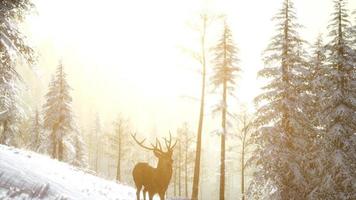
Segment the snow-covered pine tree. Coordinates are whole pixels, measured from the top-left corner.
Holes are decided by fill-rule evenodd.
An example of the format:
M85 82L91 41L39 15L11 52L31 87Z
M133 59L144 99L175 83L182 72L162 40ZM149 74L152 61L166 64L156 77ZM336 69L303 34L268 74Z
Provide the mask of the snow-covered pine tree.
M0 126L2 130L0 134L0 144L14 144L14 139L17 132L19 123L23 117L24 113L22 109L21 98L19 97L21 89L19 85L21 81L21 77L16 70L16 62L20 59L31 65L35 63L34 51L26 44L24 36L19 32L18 24L23 21L27 13L33 8L33 4L28 0L2 0L0 3L0 95L0 112L5 112L0 121Z
M326 73L325 90L322 94L326 105L323 109L323 122L325 122L326 133L323 139L325 152L324 157L325 162L323 164L326 171L322 181L313 193L314 197L321 199L356 199L356 134L356 73L356 56L355 49L352 48L352 36L350 33L350 23L348 20L347 2L344 0L334 0L334 11L332 14L332 19L329 25L330 32L329 34L330 40L326 46L327 50L326 58L327 62Z
M48 140L47 142L49 147L48 152L52 157L61 161L65 161L71 163L80 163L85 158L82 156L84 147L81 136L78 131L76 127L74 122L71 104L72 104L72 99L69 93L71 89L67 82L66 77L64 70L63 64L60 62L56 71L56 73L52 80L50 84L48 93L46 95L46 102L43 107L44 113L44 128L48 133ZM78 158L81 159L77 161L73 161L74 158Z
M101 137L102 133L101 122L100 117L98 113L96 113L94 121L94 127L89 127L91 128L89 138L89 155L91 168L97 173L101 172L100 171L100 158L102 158L103 151L102 146L103 137Z
M87 146L84 141L83 137L81 133L77 131L73 131L67 138L68 141L66 151L66 158L67 162L75 166L82 168L88 168L88 153ZM72 147L70 148L67 147Z
M307 91L305 98L305 104L306 108L305 112L307 112L308 117L313 126L322 129L323 125L321 118L321 108L323 103L323 99L321 95L324 90L325 92L325 83L326 71L325 67L326 63L325 48L321 35L319 35L316 41L312 47L312 55L310 59L309 64L307 79Z
M248 199L305 199L309 191L308 182L305 178L305 174L304 170L307 154L305 148L308 144L308 133L312 128L308 122L307 117L302 111L305 107L304 102L306 83L307 66L305 53L303 50L304 41L299 35L297 30L301 27L296 21L296 15L294 6L291 0L284 0L281 8L273 19L277 22L277 33L272 39L266 50L264 59L265 67L258 73L260 77L269 79L268 84L262 88L265 91L254 100L260 105L256 114L255 126L259 128L253 135L256 142L256 149L252 157L256 166L256 170L248 190Z
M55 159L55 138L53 134L52 133L52 129L54 122L55 118L54 117L54 113L49 110L49 108L54 109L49 105L53 105L56 100L56 93L58 93L57 89L55 85L55 76L53 75L50 82L48 87L48 91L45 96L46 102L43 106L43 115L42 113L43 119L43 129L45 137L45 138L41 144L40 148L40 152L46 154L51 155L53 159L54 157ZM56 110L51 110L54 111Z
M236 84L236 80L237 72L241 71L237 65L238 61L237 54L237 48L233 42L232 33L228 25L224 21L223 33L217 44L213 49L214 57L214 61L215 65L213 69L212 83L216 89L221 89L222 95L221 102L218 107L218 111L222 113L221 132L221 146L220 169L220 191L219 200L225 200L225 164L226 138L228 121L227 118L228 114L227 103L227 99L228 95L233 95L232 93Z
M322 115L322 110L325 104L324 100L321 94L325 91L326 65L325 46L323 43L322 37L320 34L312 47L312 54L309 59L308 71L306 77L306 91L302 94L304 103L304 107L303 111L307 116L311 125L313 127L313 131L309 131L308 138L305 149L307 153L304 154L306 159L304 163L305 176L309 190L307 197L309 199L315 199L313 190L320 184L321 178L325 172L323 164L325 160L323 156L324 152L322 140L325 134L325 125L321 117Z
M28 131L29 139L28 143L27 148L33 151L38 152L41 145L43 138L44 140L42 133L43 133L41 121L39 113L37 109L36 110L33 117L32 115L31 119L31 123Z

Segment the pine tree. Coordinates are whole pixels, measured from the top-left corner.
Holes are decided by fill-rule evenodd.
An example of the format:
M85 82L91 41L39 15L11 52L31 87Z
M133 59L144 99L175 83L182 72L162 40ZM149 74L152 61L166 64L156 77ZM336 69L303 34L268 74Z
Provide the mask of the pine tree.
M315 190L313 194L318 198L327 199L355 199L356 197L356 137L355 133L356 131L356 106L355 102L356 96L356 70L356 53L352 46L352 36L350 33L350 23L348 20L348 13L345 0L334 0L334 11L332 14L332 19L329 25L330 32L329 34L330 40L326 46L327 50L327 59L325 90L322 94L325 102L325 108L323 108L323 119L326 131L323 141L325 151L324 156L325 163L323 163L325 172L322 181Z
M240 129L238 134L238 138L241 142L239 148L241 156L240 163L241 173L241 177L240 181L241 185L241 200L245 200L245 191L246 179L247 175L246 174L246 170L250 167L248 162L249 152L253 146L253 139L251 135L253 131L253 120L252 116L248 114L246 109L244 109L238 119L239 119Z
M323 125L321 117L321 108L323 103L323 99L321 95L325 90L326 66L326 57L325 52L326 50L322 40L322 36L320 35L315 43L312 48L313 54L310 59L308 72L307 79L308 84L306 90L308 91L306 99L306 104L307 110L305 110L309 116L308 117L312 124L320 129L321 129Z
M194 159L193 150L192 152L191 146L193 139L191 135L191 132L187 123L184 123L180 129L178 129L179 142L181 143L182 156L181 161L182 159L182 170L184 170L183 174L184 180L184 195L187 199L188 197L188 183L191 176L190 169L193 163Z
M303 98L305 93L307 65L305 61L306 57L303 47L305 42L299 36L297 30L300 26L296 21L296 16L293 4L290 0L284 0L282 7L274 18L277 22L277 32L265 52L265 67L259 72L259 76L269 79L269 83L263 87L264 93L260 95L256 98L256 102L260 105L257 111L257 118L254 124L259 128L254 135L256 143L256 150L253 155L257 170L254 175L253 179L248 191L249 198L254 199L305 199L310 189L305 179L304 164L306 161L306 156L305 147L309 144L308 135L312 128L308 122L306 114L303 113L305 107Z
M46 102L43 107L44 113L44 127L49 133L49 137L50 141L48 142L51 149L48 150L52 157L61 161L65 160L64 156L65 150L65 139L70 136L70 134L76 131L74 124L72 110L71 105L72 99L69 93L71 89L66 80L66 75L62 63L60 62L57 69L55 76L50 83L49 90L45 97L46 97Z
M40 147L43 140L44 139L42 133L43 133L42 128L42 124L38 110L36 109L34 116L31 119L31 126L29 130L28 129L29 139L29 144L26 146L31 150L37 152L39 152Z
M113 156L116 162L116 180L120 182L123 182L123 174L124 176L123 169L127 164L128 163L124 160L127 159L130 154L130 149L131 145L129 141L130 136L129 133L130 132L129 127L129 121L121 116L120 114L115 121L114 124L114 130L115 132L110 141L111 142L111 146L110 146L113 150Z
M0 2L0 95L0 112L3 113L0 123L2 130L0 134L0 144L15 144L14 139L18 131L18 126L24 115L22 108L23 107L20 96L21 88L20 89L21 77L16 70L16 63L20 58L30 65L34 64L35 58L33 49L28 46L23 35L22 36L19 30L19 23L23 21L27 13L33 8L33 4L28 0L4 0Z
M191 147L193 142L193 138L191 135L191 131L187 122L184 122L177 130L177 137L176 135L177 144L173 155L174 165L174 171L173 182L176 181L176 192L175 197L184 197L188 198L188 192L189 180L192 176L191 170L193 166L194 162L194 155L195 153ZM172 189L174 189L174 185L172 185Z
M101 145L102 147L102 142L101 131L102 133L101 126L101 122L99 114L97 112L95 119L94 126L92 130L91 137L91 155L94 167L95 172L98 173L99 173L99 167L100 169L99 163L100 155L102 154L102 150Z
M74 132L73 132L67 140L69 141L69 145L68 143L67 146L71 146L73 148L67 148L66 152L67 156L67 162L75 166L82 168L88 168L88 156L87 151L88 153L87 147L83 139L83 137L81 133L76 131Z
M222 131L221 136L221 149L220 172L220 193L219 200L225 200L225 150L226 152L225 142L227 131L227 117L228 113L227 106L227 98L230 93L231 96L235 85L236 73L241 70L237 66L238 59L236 58L237 50L233 41L231 31L225 21L223 33L218 43L213 50L215 57L214 59L215 65L213 69L214 73L212 77L212 82L215 87L215 89L220 88L222 89L222 97L221 104L218 108L222 115L221 127Z
M314 190L320 183L325 172L323 164L325 160L322 155L324 155L324 147L322 141L325 134L325 124L322 118L322 111L325 104L323 96L321 95L326 89L325 85L326 73L326 57L325 53L326 49L323 43L321 34L319 35L315 43L312 47L312 55L309 60L308 70L306 78L307 78L306 92L304 94L304 111L307 115L308 119L314 130L308 134L308 139L306 143L307 144L305 148L307 153L305 154L306 160L304 163L306 181L309 189L307 199L315 199Z

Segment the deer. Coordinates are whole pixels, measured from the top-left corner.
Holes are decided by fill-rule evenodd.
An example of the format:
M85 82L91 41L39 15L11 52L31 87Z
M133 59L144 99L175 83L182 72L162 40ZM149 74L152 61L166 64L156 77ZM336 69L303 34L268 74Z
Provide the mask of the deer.
M158 158L158 163L156 168L151 166L145 162L140 162L136 164L134 168L132 173L135 185L137 190L136 191L137 200L141 199L140 198L140 193L143 187L143 194L144 200L146 200L146 195L148 191L149 196L149 200L153 200L153 195L158 194L161 200L165 200L165 194L171 179L173 170L173 161L172 156L174 148L177 143L177 140L172 146L172 137L170 132L169 140L163 137L166 147L166 151L163 150L160 141L156 137L156 143L154 146L151 142L150 146L144 145L145 139L139 141L136 137L136 133L131 135L132 137L138 145L147 150L153 151L154 155Z

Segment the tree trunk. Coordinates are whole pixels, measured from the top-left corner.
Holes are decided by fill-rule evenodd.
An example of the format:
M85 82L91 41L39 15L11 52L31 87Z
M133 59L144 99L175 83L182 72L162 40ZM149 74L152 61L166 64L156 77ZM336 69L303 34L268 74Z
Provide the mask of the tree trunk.
M284 30L284 37L285 43L283 47L283 49L282 56L283 54L282 63L282 80L287 87L283 89L283 100L286 101L289 99L289 90L290 86L289 79L289 73L290 69L289 68L289 64L287 60L288 56L289 45L288 40L289 42L289 31L288 27L289 27L288 23L289 15L289 4L287 1L285 16L286 21L285 19ZM282 124L282 126L285 132L290 136L291 130L289 123L289 111L283 103Z
M99 148L100 142L99 141L98 134L96 131L95 138L96 142L95 140L96 145L94 146L96 146L95 153L95 170L97 174L98 172L98 162L99 152Z
M177 170L174 170L174 197L176 197L177 193Z
M202 87L201 94L200 111L198 129L197 135L196 152L195 161L194 172L192 190L192 200L198 200L199 187L200 173L201 148L202 138L203 120L204 116L205 96L205 90L206 68L205 47L205 39L206 29L207 17L205 14L203 17L203 27L201 39L202 61Z
M244 173L245 167L244 157L245 155L245 143L246 135L244 132L243 142L242 140L242 145L241 162L241 192L242 200L245 200L244 185L245 179L244 181L245 177ZM246 131L245 129L244 131Z
M4 127L1 122L0 128L1 126L2 130L1 132L2 132L0 136L0 144L4 144L4 136L5 130L4 132Z
M63 155L64 150L63 139L61 138L58 142L58 159L59 161L63 161L64 156Z
M177 142L179 143L179 148L178 146L179 150L178 155L179 156L178 161L179 159L178 164L178 194L180 198L181 196L181 174L182 168L181 170L182 165L181 150L182 152L181 143L182 145L181 141Z
M225 198L225 148L226 150L225 144L225 140L227 132L226 129L226 125L227 105L227 81L224 77L223 85L222 104L223 102L222 113L222 120L221 125L222 129L221 138L221 151L220 170L220 187L219 198L220 200L224 200ZM226 64L227 56L226 51L227 53L226 40L226 31L224 31L224 66L223 66L226 70Z
M186 142L185 149L185 158L184 164L185 176L184 174L185 180L185 197L188 198L188 137Z
M5 120L2 124L2 129L3 127L2 134L0 137L0 141L1 139L0 144L5 144L7 139L6 135L4 134L6 134L7 126L7 121Z
M221 133L221 151L220 170L220 189L219 198L220 200L224 200L225 198L225 146L226 128L226 112L227 102L226 98L227 94L227 84L225 80L223 87L223 101L222 118L222 122L221 126L222 126L223 133Z
M52 156L51 154L52 159L56 159L57 157L57 143L55 138L55 134L53 131L51 135L52 139L51 137L52 143Z
M51 136L52 144L52 158L54 159L58 159L58 143L57 136L58 124L55 124L53 127Z
M122 143L121 138L122 140L121 131L119 127L118 140L118 158L117 167L116 180L119 182L121 182L121 150L122 146L121 141Z

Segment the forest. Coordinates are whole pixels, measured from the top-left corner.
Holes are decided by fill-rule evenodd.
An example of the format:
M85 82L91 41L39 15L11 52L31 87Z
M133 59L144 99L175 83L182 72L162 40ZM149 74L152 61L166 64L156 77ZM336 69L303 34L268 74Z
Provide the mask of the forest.
M109 185L131 188L117 199L142 199L195 200L272 199L349 200L356 199L356 0L320 0L316 1L276 0L269 2L253 1L249 2L224 0L168 1L92 1L0 0L0 199L82 199L78 196L61 195L50 183L38 182L22 171L23 180L15 177L23 155L43 163L35 166L53 167L60 176L62 172L56 163L64 163L76 172L63 171L63 176L83 172L83 177L94 176L93 182L102 180ZM88 192L83 199L109 199L109 186L101 193L108 198L90 196ZM39 192L28 185L32 180L34 185L42 185ZM86 191L77 189L78 195ZM12 157L7 151L15 152ZM39 175L51 179L49 175Z

